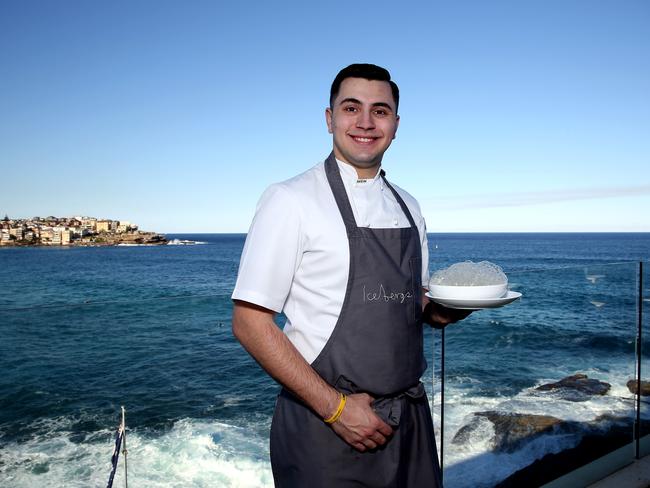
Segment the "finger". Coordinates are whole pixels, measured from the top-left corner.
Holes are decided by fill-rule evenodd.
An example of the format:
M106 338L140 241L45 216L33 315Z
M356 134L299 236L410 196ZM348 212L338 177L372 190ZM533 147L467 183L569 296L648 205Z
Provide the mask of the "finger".
M371 439L378 445L384 445L386 442L386 437L378 432L377 432L371 436Z
M440 312L432 316L433 318L434 323L435 323L440 326L445 326L452 322L448 314L444 314Z
M362 396L363 400L369 404L370 406L374 400L374 398L366 393L363 393Z
M465 310L455 309L453 312L452 316L456 321L465 319L467 317L472 313L472 310Z
M382 421L380 421L380 423L377 428L377 432L378 432L384 436L388 436L392 435L393 431L393 430L389 425Z
M369 439L366 439L363 444L366 448L371 450L376 448L377 447L377 443Z
M356 442L351 444L355 449L361 452L365 452L366 450L366 449L365 445L359 442Z

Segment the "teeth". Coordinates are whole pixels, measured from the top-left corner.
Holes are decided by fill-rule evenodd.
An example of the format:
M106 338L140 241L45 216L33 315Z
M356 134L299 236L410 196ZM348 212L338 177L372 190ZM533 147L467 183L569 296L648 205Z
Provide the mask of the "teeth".
M357 137L355 137L355 141L356 140L360 142L370 142L374 139L369 138Z

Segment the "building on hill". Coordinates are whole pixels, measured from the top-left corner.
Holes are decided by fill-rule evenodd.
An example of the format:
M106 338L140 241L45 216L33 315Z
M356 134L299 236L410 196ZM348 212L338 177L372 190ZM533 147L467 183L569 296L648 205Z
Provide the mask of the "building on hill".
M110 228L111 221L109 220L98 220L96 223L96 232L109 232Z

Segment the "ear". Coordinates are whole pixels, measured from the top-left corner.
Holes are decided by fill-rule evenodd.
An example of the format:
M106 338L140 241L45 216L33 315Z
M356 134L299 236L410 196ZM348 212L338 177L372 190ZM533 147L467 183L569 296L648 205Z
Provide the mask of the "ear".
M400 117L399 115L396 115L396 119L395 121L396 123L395 128L395 132L393 136L393 139L397 138L396 137L397 130L399 125Z
M328 129L328 131L331 135L333 133L332 124L332 113L331 108L327 107L325 111L325 116Z

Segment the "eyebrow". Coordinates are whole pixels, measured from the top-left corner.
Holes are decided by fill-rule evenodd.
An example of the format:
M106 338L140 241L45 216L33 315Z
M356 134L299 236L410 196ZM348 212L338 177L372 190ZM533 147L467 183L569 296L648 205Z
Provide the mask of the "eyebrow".
M339 106L345 103L353 103L362 105L361 101L355 98L350 97L344 99L339 102ZM382 102L377 102L370 105L373 107L382 107L387 108L392 111L394 110L388 103Z

